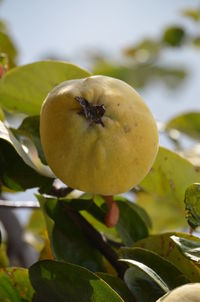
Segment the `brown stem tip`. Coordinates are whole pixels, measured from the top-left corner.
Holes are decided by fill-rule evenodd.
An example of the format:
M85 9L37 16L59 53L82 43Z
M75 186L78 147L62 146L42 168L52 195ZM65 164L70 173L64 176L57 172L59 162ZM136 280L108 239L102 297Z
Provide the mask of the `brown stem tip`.
M108 206L108 211L105 216L104 220L107 227L113 227L118 223L119 217L119 209L117 203L114 201L113 196L105 196L103 197Z

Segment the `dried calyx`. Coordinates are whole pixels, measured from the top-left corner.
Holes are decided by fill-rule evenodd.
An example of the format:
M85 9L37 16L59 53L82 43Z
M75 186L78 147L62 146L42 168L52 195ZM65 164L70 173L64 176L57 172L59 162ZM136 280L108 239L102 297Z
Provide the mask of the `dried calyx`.
M76 95L75 100L78 101L81 107L81 111L78 113L84 116L90 123L91 125L92 123L101 124L103 128L104 126L104 122L103 124L102 118L105 112L105 107L102 103L102 105L94 105L88 102L85 98L78 96L77 97Z

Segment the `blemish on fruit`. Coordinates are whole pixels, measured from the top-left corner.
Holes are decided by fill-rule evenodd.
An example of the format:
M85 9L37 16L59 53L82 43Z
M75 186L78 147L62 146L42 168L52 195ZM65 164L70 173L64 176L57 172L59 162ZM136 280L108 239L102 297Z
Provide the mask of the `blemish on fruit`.
M169 181L171 187L174 192L175 190L175 185L173 180L171 178Z
M175 245L176 244L172 241L170 241L168 247L167 254L166 252L166 257L168 257L172 251Z
M131 127L130 129L129 125L124 125L124 127L123 128L125 133L127 133L131 131Z

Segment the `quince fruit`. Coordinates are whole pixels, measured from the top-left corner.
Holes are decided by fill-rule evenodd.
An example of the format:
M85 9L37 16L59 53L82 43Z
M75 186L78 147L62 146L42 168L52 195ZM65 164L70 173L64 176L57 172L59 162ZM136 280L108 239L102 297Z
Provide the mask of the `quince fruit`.
M200 302L200 283L190 283L192 284L187 284L174 289L162 297L158 300L155 302Z
M96 194L111 195L122 193L128 191L140 182L150 170L158 150L158 133L156 123L151 112L140 96L131 86L120 80L105 76L96 75L85 78L66 81L57 86L49 93L44 102L41 110L40 121L40 127L41 141L46 159L50 167L56 176L66 184L71 187L79 190Z

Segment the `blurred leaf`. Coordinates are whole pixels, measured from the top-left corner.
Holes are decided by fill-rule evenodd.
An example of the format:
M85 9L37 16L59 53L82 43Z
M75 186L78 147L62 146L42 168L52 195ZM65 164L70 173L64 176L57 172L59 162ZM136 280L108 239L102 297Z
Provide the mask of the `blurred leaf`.
M88 270L79 266L67 263L65 263L54 261L46 260L38 262L32 266L29 270L30 279L35 291L33 302L42 302L46 301L51 302L64 302L68 301L79 302L79 301L84 302L102 302L100 301L124 302L117 293L101 279L97 276Z
M64 81L74 79L86 77L90 75L90 73L70 63L66 63L57 61L42 61L14 68L10 71L1 79L0 84L0 101L4 107L8 110L19 111L31 115L39 115L41 106L48 93L57 85Z
M185 190L191 184L200 181L200 171L188 161L175 153L160 146L156 160L150 172L140 184L140 187L146 192L138 193L138 204L144 207L151 218L153 222L153 230L157 231L176 228L186 226L184 202Z
M46 226L44 216L41 210L39 209L37 209L33 211L32 212L27 225L26 226L26 231L28 231L37 234L43 233L43 232L46 228Z
M187 17L192 20L196 22L198 22L200 19L200 11L197 7L197 9L193 8L186 8L188 9L184 9L182 12L183 16Z
M159 56L161 46L160 43L154 40L147 38L132 47L129 47L124 50L124 55L135 59L138 63L145 63L151 61L155 59Z
M137 89L142 88L150 84L157 82L161 82L165 84L170 88L176 88L180 84L181 84L184 79L186 75L186 70L182 67L181 68L177 67L177 68L166 66L146 64L136 64L128 63L130 64L117 63L106 61L97 61L93 68L93 72L96 74L101 74L109 76L123 80Z
M86 238L84 233L82 231L76 224L70 216L69 211L66 211L67 203L61 200L54 199L54 204L52 204L52 200L46 199L46 203L45 207L47 212L51 218L55 222L51 237L51 244L53 253L56 259L62 261L69 262L83 266L93 271L104 271L102 256L98 250L91 245L89 238Z
M100 277L102 279L115 291L116 291L123 300L125 302L137 302L137 300L136 300L131 292L124 282L119 278L108 274L106 273L97 273L96 275Z
M0 120L0 167L1 167L0 171L0 175L2 183L9 188L17 191L24 190L29 188L38 187L49 187L52 185L53 179L48 177L43 176L42 173L47 176L47 174L43 168L39 169L32 162L27 154L22 147L22 146Z
M37 210L32 211L31 215L27 224L25 228L25 240L31 245L39 252L45 247L45 241L47 240L46 231L46 225L45 221L44 216L41 210L37 209Z
M16 62L17 55L17 51L14 44L13 43L9 36L5 33L1 31L0 32L0 53L4 53L7 54L8 58L8 63L10 68L11 67L15 66Z
M5 243L0 243L0 268L4 267L8 267L9 265L9 260L7 254L7 247Z
M185 238L174 235L170 237L176 244L180 250L186 257L195 262L197 262L198 266L200 263L200 240L198 237L198 240L192 240L195 238L189 238L191 237Z
M186 258L175 243L171 238L172 235L179 237L188 239L193 240L200 243L200 239L196 237L188 235L184 233L174 233L166 233L158 235L153 235L146 238L135 243L133 247L140 247L151 251L156 253L170 262L191 282L199 282L200 276L200 269L198 265L194 262Z
M126 200L116 200L117 203L119 208L120 213L119 220L116 226L116 228L125 245L131 246L134 242L140 239L144 238L148 236L148 228L141 216L139 215L137 209L136 211L137 205L134 204Z
M9 268L5 269L4 267L4 269L0 269L0 301L5 302L27 302L32 301L33 290L30 283L27 270L22 268Z
M187 113L180 115L177 116L169 121L168 122L166 125L166 130L168 131L172 129L176 129L191 137L195 139L200 140L200 112L187 112Z
M185 38L185 32L183 28L178 26L173 26L175 27L169 27L164 31L163 38L162 37L163 42L172 47L177 47L182 45Z
M43 260L48 259L54 260L54 257L52 251L50 242L47 231L45 233L44 245L42 251L41 249L39 260Z
M184 276L174 265L154 252L142 248L132 247L133 248L122 247L120 250L120 258L126 259L130 259L138 261L144 264L156 272L162 279L167 285L170 289L172 289L183 284L188 283L190 281L186 278Z
M165 292L155 281L152 277L147 274L142 270L138 267L137 266L133 267L130 267L130 268L126 270L124 277L125 282L132 293L135 297L137 302L155 302L157 299L165 294Z
M200 36L198 36L194 38L192 42L195 47L200 48Z
M192 184L192 185L188 187L185 193L185 200L186 216L188 223L193 229L199 226L200 226L200 184L195 183L197 184Z
M4 113L1 107L0 108L0 120L3 121L4 121Z
M12 128L12 132L20 139L20 137L25 137L30 139L34 144L37 149L38 154L41 161L45 164L47 164L45 158L41 143L40 138L40 116L28 116L30 117L26 117L22 122L19 128L17 129Z

